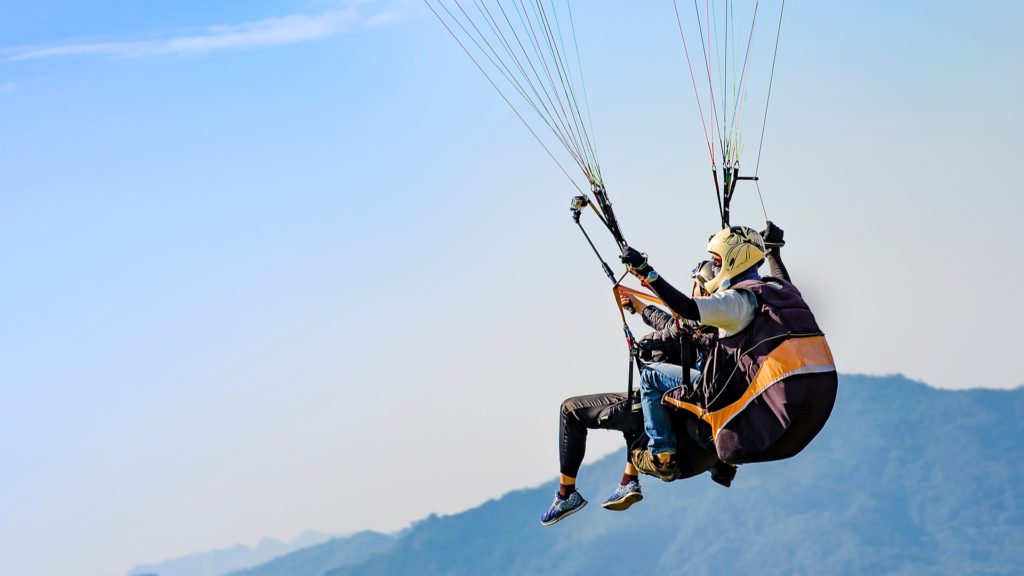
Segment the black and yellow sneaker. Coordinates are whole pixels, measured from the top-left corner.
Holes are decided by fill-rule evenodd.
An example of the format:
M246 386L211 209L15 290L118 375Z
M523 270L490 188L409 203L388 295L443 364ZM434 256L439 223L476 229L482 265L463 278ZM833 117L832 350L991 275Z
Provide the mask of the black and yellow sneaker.
M632 456L632 461L635 467L642 473L653 476L665 482L670 482L679 478L681 474L673 457L668 462L662 463L647 449L638 449L633 451Z

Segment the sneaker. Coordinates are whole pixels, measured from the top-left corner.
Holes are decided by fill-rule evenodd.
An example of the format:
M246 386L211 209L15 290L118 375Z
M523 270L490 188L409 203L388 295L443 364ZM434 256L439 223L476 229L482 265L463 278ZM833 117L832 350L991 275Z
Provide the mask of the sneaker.
M717 483L725 487L729 488L737 473L737 466L719 461L714 464L710 470L712 480Z
M542 516L541 521L542 525L549 526L554 524L583 508L588 502L583 498L579 492L575 491L563 500L557 493L551 506L547 512Z
M663 464L647 449L639 449L633 451L632 461L635 467L641 472L658 478L666 482L670 482L679 478L680 473L676 464L673 459Z
M618 486L614 492L602 505L602 507L609 510L622 511L627 509L635 503L643 499L639 483L631 480L627 484Z

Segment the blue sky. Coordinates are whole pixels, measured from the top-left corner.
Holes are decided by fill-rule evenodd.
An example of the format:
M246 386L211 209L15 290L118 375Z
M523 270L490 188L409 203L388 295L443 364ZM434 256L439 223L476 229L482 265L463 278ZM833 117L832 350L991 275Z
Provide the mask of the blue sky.
M98 3L38 2L11 7L0 22L0 348L0 455L7 464L0 486L5 510L0 532L6 572L120 574L136 563L305 530L396 529L431 512L449 513L556 474L556 407L564 396L623 387L624 357L605 281L567 215L573 189L423 6L415 1L182 2L160 7L112 0ZM1007 1L976 7L957 2L789 2L761 175L770 215L787 230L789 269L818 312L843 372L904 373L940 387L1012 387L1024 383L1012 362L1024 313L1012 304L1012 287L1024 280L1018 246L1024 208L1014 168L1022 150L1020 4ZM581 42L604 175L626 234L671 279L683 280L716 222L703 142L669 2L634 5L602 1L580 5ZM342 497L370 483L396 503L390 512ZM489 455L470 481L449 459L453 450ZM734 221L760 222L760 207L738 199ZM595 439L594 455L617 446L611 435ZM398 453L409 477L387 474Z

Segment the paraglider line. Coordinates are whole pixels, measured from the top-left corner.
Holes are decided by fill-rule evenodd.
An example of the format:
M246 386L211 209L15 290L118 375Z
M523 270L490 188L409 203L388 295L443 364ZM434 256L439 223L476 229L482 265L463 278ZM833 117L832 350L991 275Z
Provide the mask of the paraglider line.
M576 189L582 194L583 192L581 188L543 141L511 102L464 44L429 2L425 0L425 2L438 19L460 46L471 60L509 106L515 114L534 137Z
M785 5L785 0L783 0L781 5L779 21L775 46L774 50L768 91L767 95L764 115L758 151L757 161L755 167L755 177L758 173L761 156L763 145L766 123L771 96L775 67L777 56Z
M696 84L695 75L693 71L691 59L690 59L679 12L677 0L673 0L674 4L677 22L689 70L702 125L711 161L713 165L715 161L712 140L708 135L708 131L707 122L704 117L698 89Z
M737 144L739 137L739 128L741 123L743 108L745 108L746 98L741 99L743 92L749 64L749 59L756 22L756 18L759 5L759 0L755 2L750 31L748 39L748 44L744 58L740 80L737 90L733 112L732 129L734 134L733 141L733 160L738 160L738 152ZM740 118L740 123L737 122L737 118Z
M492 29L501 41L508 54L513 60L547 115L541 114L537 106L529 96L522 94L523 98L530 103L563 145L584 173L590 179L586 161L576 145L571 133L562 116L558 114L552 97L529 57L504 8L499 4L501 10L510 31L522 51L524 57L533 72L533 77L528 74L508 39L502 32L490 10L481 2L477 2L477 7L489 22ZM548 103L540 95L537 88L538 83ZM537 83L533 83L536 77Z
M767 223L769 219L767 213L763 196L759 186L759 182L756 177L754 179L760 202L762 208L766 223Z

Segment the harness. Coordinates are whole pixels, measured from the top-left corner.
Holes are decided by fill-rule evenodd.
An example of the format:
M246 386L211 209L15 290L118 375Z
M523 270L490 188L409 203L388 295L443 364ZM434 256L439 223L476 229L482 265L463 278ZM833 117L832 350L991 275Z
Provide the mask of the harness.
M810 336L790 336L767 355L748 387L739 399L720 409L712 411L698 405L666 396L663 401L675 407L689 412L710 425L715 440L721 430L753 401L775 384L789 377L804 374L832 372L836 370L831 352L824 336L818 334Z

